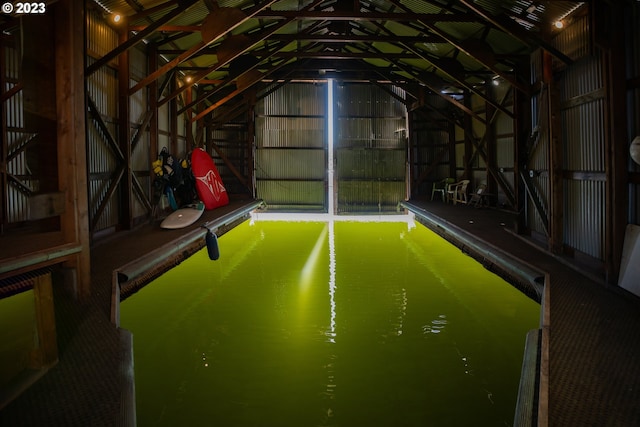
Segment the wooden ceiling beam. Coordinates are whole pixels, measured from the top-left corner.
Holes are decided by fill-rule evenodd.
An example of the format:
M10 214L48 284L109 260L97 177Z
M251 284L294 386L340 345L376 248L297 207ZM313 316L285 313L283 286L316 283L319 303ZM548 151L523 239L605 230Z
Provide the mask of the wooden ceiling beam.
M216 52L217 56L218 62L211 67L192 76L192 80L189 84L177 89L171 94L159 102L159 106L163 104L170 99L174 98L187 88L197 83L205 78L210 74L218 70L250 50L258 44L266 39L293 20L287 20L271 26L267 28L258 34L254 34L252 38L246 40L246 44L240 44L237 49L224 53L225 44L221 44ZM304 8L314 8L324 0L317 0ZM287 42L283 42L275 49L270 49L270 54L286 46ZM236 44L231 39L230 44ZM245 72L250 70L246 68Z
M223 105L227 102L245 91L255 84L262 80L266 76L270 74L283 67L288 62L284 61L283 62L274 66L269 70L268 70L263 73L258 73L261 75L258 77L252 77L251 81L247 81L243 86L238 88L199 113L194 117L190 118L190 121L193 122L199 120L203 118L217 108Z
M454 14L450 13L431 14L407 13L364 12L340 11L279 11L270 9L256 14L256 18L267 19L284 19L288 18L310 20L337 21L382 21L407 22L421 19L427 22L477 22L477 17L472 14L464 13L458 13Z
M564 63L568 65L572 64L574 61L565 55L549 43L537 37L532 33L526 30L510 19L499 16L494 16L477 4L470 0L459 0L459 2L484 20L505 33L513 37L531 47L539 47L545 50Z
M159 27L173 20L185 11L185 9L191 6L197 2L197 0L183 0L183 5L172 10L155 22L151 24L143 31L141 31L130 37L124 42L86 68L85 72L85 76L88 77L100 68L108 63L115 58L135 45L154 32Z
M197 43L182 54L173 59L141 80L129 90L130 96L146 86L183 62L194 56L199 52L212 43L255 16L259 12L275 3L278 0L267 0L245 13L239 9L231 8L225 8L230 21L223 29L217 28L215 26L228 17L214 12L212 22L212 28L203 28L202 35L203 40ZM241 14L244 17L240 18Z

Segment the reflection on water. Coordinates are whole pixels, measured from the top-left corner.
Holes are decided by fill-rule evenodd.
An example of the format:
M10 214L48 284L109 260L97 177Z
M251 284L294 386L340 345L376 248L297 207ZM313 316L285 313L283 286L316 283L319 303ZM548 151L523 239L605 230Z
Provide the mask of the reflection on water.
M138 425L303 426L425 426L512 425L526 330L537 328L539 306L424 227L398 223L348 223L344 222L282 223L256 221L244 224L220 237L221 259L211 263L205 249L122 303L121 324L133 333Z

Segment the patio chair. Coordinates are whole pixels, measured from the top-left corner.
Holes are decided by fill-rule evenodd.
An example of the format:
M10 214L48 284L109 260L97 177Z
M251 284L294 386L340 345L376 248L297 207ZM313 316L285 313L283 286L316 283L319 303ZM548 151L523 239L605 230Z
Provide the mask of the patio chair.
M477 207L482 207L485 201L485 194L487 186L484 184L480 184L472 194L468 204Z
M450 185L449 184L449 188L447 192L448 196L448 200L454 204L461 203L467 203L467 188L470 180L462 180L458 182Z
M433 183L432 191L431 200L433 200L436 193L440 194L443 202L446 201L446 198L449 185L453 184L455 181L455 179L450 177Z

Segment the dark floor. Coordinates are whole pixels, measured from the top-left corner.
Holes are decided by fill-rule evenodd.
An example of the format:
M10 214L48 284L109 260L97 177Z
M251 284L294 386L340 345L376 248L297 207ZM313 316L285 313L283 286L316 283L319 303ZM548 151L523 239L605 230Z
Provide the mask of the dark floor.
M446 205L440 202L413 201L432 214L550 274L550 308L551 312L549 398L549 426L640 426L640 303L637 298L615 289L608 289L595 277L583 274L589 269L571 267L566 263L539 250L511 231L515 219L512 214L492 209L476 209L461 205ZM59 359L59 363L43 377L0 412L0 426L126 426L129 413L125 390L129 376L123 369L128 355L122 351L122 343L127 338L110 323L111 287L111 274L113 270L221 215L246 206L246 202L234 202L228 206L209 212L196 224L186 229L169 231L160 229L157 225L146 225L97 244L92 249L92 297L81 303L75 302L59 287L55 290Z

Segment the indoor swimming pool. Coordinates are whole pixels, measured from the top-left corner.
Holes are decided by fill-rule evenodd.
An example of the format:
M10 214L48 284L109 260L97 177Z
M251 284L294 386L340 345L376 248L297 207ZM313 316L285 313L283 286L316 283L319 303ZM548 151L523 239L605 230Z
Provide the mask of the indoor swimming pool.
M247 221L219 238L220 258L212 262L203 249L123 301L120 308L120 326L133 332L136 410L138 426L310 426L501 426L513 424L526 332L539 327L540 306L427 228L412 222L301 222Z

